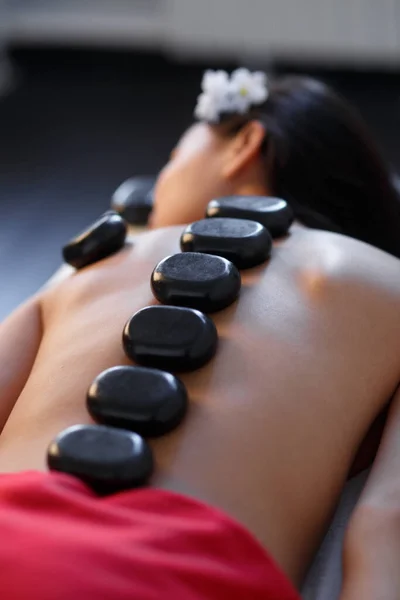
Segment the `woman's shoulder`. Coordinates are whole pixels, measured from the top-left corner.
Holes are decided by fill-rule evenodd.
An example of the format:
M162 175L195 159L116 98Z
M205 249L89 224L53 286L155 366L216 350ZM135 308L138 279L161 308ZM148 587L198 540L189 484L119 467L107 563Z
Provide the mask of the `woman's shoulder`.
M294 229L293 234L287 238L286 251L293 255L293 260L297 261L299 267L308 268L313 265L318 269L328 282L357 286L364 285L376 290L381 289L400 297L400 260L387 253L368 244L346 236L330 232L299 227ZM280 246L284 248L284 242L281 242Z

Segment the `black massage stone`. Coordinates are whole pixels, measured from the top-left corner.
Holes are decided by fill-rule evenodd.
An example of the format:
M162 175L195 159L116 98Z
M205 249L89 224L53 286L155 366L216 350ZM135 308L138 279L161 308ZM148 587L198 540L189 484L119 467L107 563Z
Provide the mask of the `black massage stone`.
M207 313L223 309L235 301L240 291L241 283L240 273L231 262L221 257L208 254L187 252L170 256L161 261L155 268L151 277L152 290L159 303L194 308Z
M142 226L147 224L151 212L153 207L153 189L156 181L156 177L135 177L127 180L121 184L112 196L111 207L121 215L126 221L132 225Z
M127 225L123 218L115 212L109 211L104 214L90 227L63 247L63 255L64 261L77 269L80 269L86 266L101 260L121 249L124 245L127 231Z
M119 366L104 371L95 379L89 389L87 397L87 406L90 414L97 421L108 425L133 431L145 437L156 437L167 433L179 425L187 410L188 404L187 392L182 382L173 375L160 370L134 366Z
M267 228L273 238L280 237L286 235L294 219L294 215L292 210L285 200L279 198L259 196L231 196L213 200L209 203L206 212L206 217L225 217L247 219L257 221Z
M258 222L245 219L227 218L216 218L212 219L204 219L191 224L184 230L180 242L182 252L201 252L218 255L229 260L240 269L244 269L256 266L267 260L270 256L272 247L272 239L266 228Z
M218 337L216 328L212 320L201 312L190 308L169 306L150 306L139 311L129 320L124 329L123 336L123 344L125 352L130 359L141 364L173 371L190 371L199 368L205 364L214 356L217 346Z
M135 488L145 484L151 476L153 471L153 456L150 448L142 437L133 432L97 425L77 425L68 428L59 434L49 446L47 456L48 465L51 470L63 472L79 478L92 488L96 493L104 495L127 489Z

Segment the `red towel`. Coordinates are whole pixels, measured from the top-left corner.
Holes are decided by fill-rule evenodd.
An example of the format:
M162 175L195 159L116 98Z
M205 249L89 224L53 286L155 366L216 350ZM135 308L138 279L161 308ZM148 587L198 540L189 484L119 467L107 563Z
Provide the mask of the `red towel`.
M0 475L0 596L6 600L156 600L164 599L189 600L300 600L295 590L259 544L243 527L219 511L195 500L173 493L150 488L125 492L102 498L97 497L80 481L62 474L27 472Z

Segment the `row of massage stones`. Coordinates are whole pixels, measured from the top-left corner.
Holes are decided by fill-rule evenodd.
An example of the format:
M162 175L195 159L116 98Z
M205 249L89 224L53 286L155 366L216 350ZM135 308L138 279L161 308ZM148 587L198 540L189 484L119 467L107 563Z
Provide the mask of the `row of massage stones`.
M138 365L113 367L101 373L92 383L87 394L87 409L97 425L76 425L60 433L49 446L47 459L49 468L76 476L92 487L98 494L107 494L144 485L152 475L154 464L151 448L145 440L167 434L180 424L188 409L188 396L184 384L173 374L198 369L207 363L216 353L218 338L216 327L207 314L224 309L237 299L242 284L239 270L254 267L270 259L273 238L286 234L293 220L292 212L284 200L264 197L231 197L212 201L207 208L207 218L187 226L180 239L182 252L168 257L157 264L151 276L152 292L160 304L144 308L133 315L123 330L122 341L125 354ZM107 257L123 247L127 231L126 222L115 212L110 211L102 216L93 226L71 241L63 249L64 261L79 269Z

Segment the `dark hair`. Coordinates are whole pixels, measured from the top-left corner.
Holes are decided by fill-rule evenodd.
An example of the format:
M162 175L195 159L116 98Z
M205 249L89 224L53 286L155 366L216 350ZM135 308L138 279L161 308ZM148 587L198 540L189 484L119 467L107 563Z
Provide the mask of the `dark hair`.
M266 127L265 153L268 166L268 178L274 194L287 200L294 210L297 219L307 226L334 231L365 241L400 258L400 200L385 164L359 115L339 96L324 84L311 78L292 76L278 79L269 84L269 96L258 118Z

